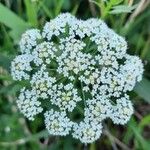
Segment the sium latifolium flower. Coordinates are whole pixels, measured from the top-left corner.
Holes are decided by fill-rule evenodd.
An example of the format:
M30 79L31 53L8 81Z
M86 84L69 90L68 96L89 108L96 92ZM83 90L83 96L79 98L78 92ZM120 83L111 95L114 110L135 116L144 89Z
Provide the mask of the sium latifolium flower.
M132 91L137 82L141 81L143 72L143 65L139 57L127 54L127 43L124 38L118 35L112 30L100 19L96 19L80 20L68 13L64 13L59 15L55 18L46 23L41 31L37 29L32 29L28 30L23 34L19 44L20 46L20 54L12 62L11 69L11 73L14 80L25 80L28 86L22 88L19 96L18 97L17 104L21 113L30 120L34 120L36 116L40 113L44 114L46 127L49 133L53 135L59 135L64 136L71 133L73 137L84 143L89 143L93 142L99 138L102 132L102 121L108 118L112 120L114 124L126 124L133 113L133 107L127 92ZM79 113L79 109L84 118L76 118L76 113Z

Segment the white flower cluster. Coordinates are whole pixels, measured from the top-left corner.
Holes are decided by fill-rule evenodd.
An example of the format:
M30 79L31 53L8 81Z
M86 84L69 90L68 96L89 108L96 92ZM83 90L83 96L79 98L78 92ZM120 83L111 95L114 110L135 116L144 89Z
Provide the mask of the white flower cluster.
M76 106L76 104L77 102L82 100L81 97L78 96L78 92L77 89L75 89L72 83L66 84L68 85L63 86L62 82L61 84L57 85L52 87L51 100L52 104L56 104L55 105L59 106L60 110L67 110L71 112L73 111L73 110Z
M53 83L55 83L56 80L55 77L50 77L48 72L46 70L45 66L42 66L39 71L38 71L34 74L33 75L30 82L33 89L35 89L37 94L39 98L43 98L44 99L48 98L49 94L50 93L52 89Z
M39 30L37 29L33 29L26 31L22 36L22 37L19 44L20 45L20 49L22 53L29 54L31 49L35 47L37 44L39 39L40 40L42 37Z
M140 59L136 56L131 56L126 53L127 48L127 44L124 38L116 34L113 30L109 29L103 21L99 19L89 19L85 21L79 20L70 14L65 12L49 22L46 23L42 31L35 29L27 30L22 36L20 43L21 55L17 56L12 62L11 69L13 80L23 80L29 86L22 89L17 101L18 109L30 120L34 120L35 116L43 111L47 111L44 114L46 127L50 134L64 136L70 133L75 138L84 143L90 143L98 139L102 132L102 120L109 118L116 124L126 124L133 113L133 107L131 102L127 93L132 90L137 82L141 81L143 72L143 65ZM76 118L76 115L81 108L85 119Z
M54 43L52 42L44 42L38 45L37 46L33 51L32 55L34 56L34 63L38 66L44 63L44 64L47 63L45 64L50 64L52 58L53 59L55 57L54 52L58 51L57 50L55 47Z
M66 116L68 115L64 112L62 112L54 111L52 108L49 112L48 110L44 115L45 117L45 121L46 127L50 134L55 135L59 135L64 136L68 134L69 134L69 130L70 132L73 124L73 122Z
M73 134L72 134L74 138L78 139L83 143L91 143L98 139L100 136L102 132L102 127L101 123L95 122L91 122L84 120L85 121L81 121L78 125L76 122L73 126L73 132L74 130Z
M128 121L129 121L130 118L133 113L133 107L131 101L129 100L129 96L127 95L123 96L125 97L121 97L121 98L116 100L116 104L117 103L115 106L111 106L113 107L113 111L110 116L110 117L113 121L115 124L124 124Z
M23 88L20 93L19 97L17 101L17 105L19 109L24 115L26 117L30 120L34 120L34 116L35 116L43 111L43 108L41 107L41 103L42 102L38 101L38 96L37 98L36 92L35 90L29 91L30 90L25 90L25 88Z
M29 79L30 77L31 76L27 73L30 72L32 70L31 63L33 59L32 55L28 54L24 54L17 56L13 61L11 64L11 70L12 76L14 80L19 80L19 81L23 79Z

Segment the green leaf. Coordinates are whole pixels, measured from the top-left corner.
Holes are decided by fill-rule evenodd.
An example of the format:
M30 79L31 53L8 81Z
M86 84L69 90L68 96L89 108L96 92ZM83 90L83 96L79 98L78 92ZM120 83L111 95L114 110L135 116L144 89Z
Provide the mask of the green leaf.
M0 75L0 80L2 80L13 81L12 77L9 75Z
M73 8L71 12L72 15L76 15L77 11L78 11L79 5L81 3L77 3Z
M101 8L101 5L97 2L93 0L90 0L88 1L96 5Z
M143 118L142 119L140 122L139 127L139 128L143 129L145 127L143 126L150 125L150 115L148 115Z
M32 25L32 26L36 27L38 25L37 18L37 12L36 3L32 2L30 1L32 0L27 0L23 1L25 2L26 9L28 20Z
M125 5L120 5L112 7L113 10L108 13L113 14L125 13L129 13L133 11L131 10L133 10L138 6L136 5L131 6Z
M145 58L150 61L150 54L149 50L150 42L150 36L149 39L144 43L144 47L141 54L141 58L145 59L143 58Z
M38 9L43 9L44 13L50 18L53 18L52 12L50 11L44 3L44 1L41 1L39 5Z
M59 14L64 3L64 0L60 0L56 3L55 12L55 16L57 16Z
M11 37L15 40L18 40L23 32L28 28L29 28L29 24L27 23L19 17L13 12L6 7L0 3L0 22L4 24L12 30L10 33Z
M112 5L116 5L120 4L123 0L111 0L110 3L111 1Z
M148 141L144 138L143 137L140 132L140 129L137 128L138 125L134 119L133 118L130 122L130 125L129 125L133 132L137 141L138 141L143 150L149 150L150 145L149 141Z
M8 71L10 71L10 67L12 59L12 56L8 56L0 54L0 66L7 70Z
M132 123L132 117L131 120L128 122L128 124L127 124L127 129L126 132L124 133L123 141L125 144L128 144L132 139L133 138L133 132L132 132L132 129L130 128L130 123ZM132 116L133 117L133 116Z
M23 86L19 84L16 84L15 82L11 84L5 87L5 86L0 89L0 94L4 94L7 95L5 94L11 95L16 94L16 92L20 91L20 90Z
M64 145L63 143L64 147L63 150L74 150L73 146L73 142L71 138L73 138L69 136L65 138L64 141Z
M90 150L96 150L96 144L95 143L91 143L90 146Z
M134 89L137 94L149 103L150 103L150 81L148 79L144 78L140 83L138 83Z
M71 1L69 0L64 0L64 3L62 7L63 10L69 10L71 7ZM76 0L77 4L79 3L77 2Z
M11 141L7 142L3 141L5 142L0 142L0 145L8 147L9 145L9 147L12 146L17 145L24 144L30 141L31 142L32 141L36 141L41 138L47 138L49 135L47 130L42 130L44 131L41 131L38 133L31 135L27 137L21 138L15 141Z

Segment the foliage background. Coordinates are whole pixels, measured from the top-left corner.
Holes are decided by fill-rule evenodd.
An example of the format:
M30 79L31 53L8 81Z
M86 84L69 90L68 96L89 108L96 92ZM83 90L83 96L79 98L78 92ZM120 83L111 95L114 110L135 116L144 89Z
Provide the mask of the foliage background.
M117 150L124 149L128 150L132 149L139 150L150 150L150 73L150 0L105 0L105 2L101 0L90 1L86 0L11 0L0 0L0 150L35 150L44 149L57 150L61 149L66 150L78 150L82 149L99 150ZM119 34L125 37L128 42L128 53L140 56L143 61L145 70L143 81L137 84L132 93L129 93L134 104L135 112L128 124L124 126L113 125L111 121L107 121L100 139L94 143L89 145L84 145L69 136L65 137L53 137L49 136L42 123L41 119L37 118L34 122L28 122L17 110L15 101L19 90L22 86L19 82L13 81L10 75L10 62L19 52L17 44L23 32L27 29L34 27L41 28L45 23L56 16L61 12L70 12L80 18L84 19L92 17L97 17L102 19Z

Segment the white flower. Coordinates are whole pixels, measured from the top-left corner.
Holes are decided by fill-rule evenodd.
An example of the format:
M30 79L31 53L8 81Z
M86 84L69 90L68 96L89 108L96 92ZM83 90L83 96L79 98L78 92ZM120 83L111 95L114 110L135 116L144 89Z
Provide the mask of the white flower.
M127 123L131 117L131 116L133 113L133 107L131 101L129 100L129 96L127 95L123 96L125 97L121 97L121 98L116 100L116 105L112 106L113 111L111 115L110 116L110 117L115 124L122 124L122 125Z
M129 91L133 90L134 86L135 86L136 82L140 82L142 79L142 75L144 70L143 67L141 60L136 56L134 56L126 55L126 60L123 66L122 64L120 67L121 77L124 81L124 87L123 87L125 92L128 91Z
M54 77L50 77L48 72L46 70L45 66L42 66L40 70L33 75L32 78L30 82L32 87L34 88L32 89L35 89L38 96L44 99L48 98L48 91L52 89L54 82L55 84L56 79Z
M63 43L60 46L61 51L62 49L62 53L57 59L58 65L58 69L56 70L60 73L63 73L64 77L65 76L69 77L72 71L73 75L75 74L79 74L80 72L85 70L88 69L88 68L91 63L91 57L93 57L89 54L86 54L82 53L82 49L85 47L85 43L84 43L81 41L75 39L71 39L68 43L67 40L69 39L64 39ZM64 48L65 50L65 51L63 50Z
M65 136L68 134L69 134L69 132L71 129L73 124L68 117L67 117L65 112L61 112L55 111L52 109L49 111L48 111L44 114L45 118L45 121L46 127L50 134L54 135L58 135Z
M30 90L32 91L27 90L26 91L24 87L23 89L22 89L17 101L17 105L19 109L23 114L25 116L30 120L34 120L36 115L42 112L43 110L42 106L41 108L41 103L42 102L38 101L38 98L35 90Z
M144 71L142 61L136 56L127 55L127 43L125 39L117 34L112 30L100 19L96 19L80 20L68 13L63 13L46 23L42 30L34 29L27 30L22 36L20 43L21 55L17 56L12 62L11 67L11 73L14 80L26 80L29 90L22 89L17 103L20 110L29 120L33 120L37 114L41 112L43 108L47 112L44 114L46 127L51 135L67 135L71 130L74 138L78 139L84 143L92 143L100 137L102 130L102 121L109 118L116 124L123 124L127 123L133 113L133 106L126 93L132 90L137 82L140 82ZM74 119L74 115L78 109L75 108L79 106L83 109L84 119L77 123ZM67 115L71 117L72 121L70 119ZM58 112L53 110L58 109Z
M92 121L90 122L85 120L81 122L78 124L79 123L75 123L73 127L73 131L72 136L77 139L78 139L83 143L88 144L86 143L91 143L97 140L100 136L102 132L102 127L101 123L99 123Z
M23 34L19 44L20 45L20 49L22 53L25 53L30 54L30 53L34 46L35 47L37 44L38 40L40 40L42 38L39 30L37 29L32 29L28 30Z
M82 100L81 97L78 96L78 92L77 89L76 89L72 86L74 85L70 83L70 84L65 85L65 86L62 84L59 85L55 87L54 85L51 96L51 100L52 104L59 106L60 110L64 110L73 111L73 110L76 106L77 102L81 101Z
M57 17L49 22L46 23L43 29L43 34L42 32L43 37L49 39L47 40L51 40L52 36L57 36L61 34L61 33L65 33L66 31L66 25L67 25L71 27L71 23L72 24L76 21L75 17L68 13L63 13L65 14L62 14Z
M31 64L30 66L32 59L33 61L33 59L32 55L28 54L25 54L17 56L12 62L11 65L11 74L14 80L16 80L29 79L30 77L29 73L32 69Z
M105 119L111 115L112 113L112 106L109 98L106 96L105 95L101 96L97 95L97 97L92 99L88 99L87 102L87 107L85 108L84 115L85 116L91 121L95 121L94 120L98 122L99 122Z
M51 60L55 58L55 56L56 58L55 53L57 50L55 47L54 43L52 42L44 42L36 46L36 48L34 49L32 54L34 59L34 63L38 66L44 63L49 64L50 64Z
M79 80L85 84L86 85L84 89L85 90L89 91L88 90L88 86L91 85L94 87L96 84L100 84L100 79L99 81L100 75L100 71L97 69L92 68L94 67L88 67L87 70L83 73L84 74L80 76L79 79Z

